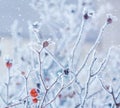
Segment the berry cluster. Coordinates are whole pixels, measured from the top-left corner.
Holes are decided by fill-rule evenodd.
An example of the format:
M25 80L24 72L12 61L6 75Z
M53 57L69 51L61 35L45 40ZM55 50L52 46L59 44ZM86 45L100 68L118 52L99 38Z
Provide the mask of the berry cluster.
M38 102L38 98L36 97L38 97L38 93L36 89L34 87L32 90L31 88L30 94L32 98L33 103L37 103Z

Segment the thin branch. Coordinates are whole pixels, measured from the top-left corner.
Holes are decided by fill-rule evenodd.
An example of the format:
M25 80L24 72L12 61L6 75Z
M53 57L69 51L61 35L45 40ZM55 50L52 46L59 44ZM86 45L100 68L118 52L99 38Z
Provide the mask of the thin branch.
M58 79L64 75L65 74L60 74L62 75L59 75L56 79L48 89L49 90L57 83Z
M115 98L114 92L112 87L111 86L111 90L110 92L110 88L106 88L103 83L101 79L99 79L100 82L104 90L108 92L112 97L115 105L117 107L115 108L120 108L120 103L117 103L116 96Z
M3 97L2 97L0 93L0 97L2 101L3 101L6 105L7 103Z
M68 87L74 82L75 78L72 79L74 80L72 80L66 85L62 84L62 87L61 88L57 93L53 99L46 104L45 105L45 106L41 108L44 108L50 104L55 101L55 100L58 96L62 90Z
M84 105L86 101L88 93L89 88L89 84L92 77L91 78L92 67L93 67L96 60L95 54L97 53L95 51L93 54L93 59L91 64L89 68L90 71L89 72L88 78L86 84L85 90L85 94L83 98L83 100L80 106L82 107L80 108L84 108Z
M47 89L44 82L42 75L41 68L41 54L42 48L40 52L38 52L39 58L40 71L40 78L45 89L46 90Z
M54 102L54 101L58 96L60 93L64 88L64 86L61 87L61 88L57 93L53 99L46 104L43 108L44 108L53 102Z
M72 58L71 63L72 61L72 66L73 68L73 63L75 52L80 41L82 37L83 32L85 24L85 21L83 17L82 20L82 21L79 33L78 37L75 44L74 43L72 54L71 60Z
M56 58L47 48L44 48L53 59L64 71L65 68Z
M109 50L106 57L105 57L97 71L95 73L91 74L91 78L92 77L96 75L102 70L104 70L110 57L110 54L113 47L109 48Z
M10 80L10 69L8 69L8 82L6 83L7 91L7 95L6 93L7 97L6 102L7 100L7 105L9 105L9 92Z
M14 107L23 103L21 102L25 100L30 96L26 96L26 97L21 100L21 101L11 105L4 108L9 108Z
M101 92L103 90L101 89L92 94L87 97L87 99L89 99L95 95Z
M103 33L107 25L107 23L105 23L102 27L99 33L98 37L96 41L89 51L84 60L82 65L81 66L78 70L76 76L78 76L86 64L90 55L93 51L99 44L101 40L102 36Z

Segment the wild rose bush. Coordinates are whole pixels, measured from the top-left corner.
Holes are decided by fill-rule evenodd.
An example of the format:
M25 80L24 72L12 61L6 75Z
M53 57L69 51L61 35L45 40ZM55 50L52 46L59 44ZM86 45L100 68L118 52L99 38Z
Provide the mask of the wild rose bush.
M86 50L83 49L83 45L87 44L86 39L89 31L97 26L97 22L94 22L99 18L97 9L94 2L84 2L80 1L77 5L67 3L67 1L59 1L32 0L31 6L39 13L40 17L37 22L29 22L28 25L30 35L28 41L23 44L23 39L19 31L19 24L16 20L11 28L12 40L14 40L13 58L9 57L5 59L5 65L7 70L6 75L7 80L3 81L6 82L1 86L0 99L1 97L0 104L1 108L65 108L69 107L72 108L120 108L120 86L119 82L120 78L119 73L120 55L120 51L119 46L110 46L109 50L105 54L104 52L99 54L97 49L101 43L102 38L104 31L114 23L114 18L110 13L106 18L102 26L97 34L95 41L92 42L91 49L87 48L84 56L82 52Z

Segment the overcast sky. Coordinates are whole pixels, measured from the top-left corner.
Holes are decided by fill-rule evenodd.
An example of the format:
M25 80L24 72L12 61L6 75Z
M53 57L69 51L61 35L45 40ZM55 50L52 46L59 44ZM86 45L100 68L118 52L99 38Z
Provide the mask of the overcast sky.
M22 26L24 30L24 31L25 35L28 28L27 22L30 20L32 21L36 21L38 19L38 15L37 12L32 9L29 2L31 1L29 0L0 0L0 35L9 35L10 33L10 27L14 21L14 20L18 19L16 20L19 20L21 28Z

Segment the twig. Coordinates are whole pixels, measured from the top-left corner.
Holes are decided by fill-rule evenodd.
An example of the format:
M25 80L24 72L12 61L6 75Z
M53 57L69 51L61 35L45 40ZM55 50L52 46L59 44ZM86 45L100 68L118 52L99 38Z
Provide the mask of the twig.
M92 77L91 78L92 67L93 67L96 60L95 53L94 51L93 55L93 59L89 69L90 69L90 70L86 84L85 90L85 94L83 98L83 100L80 106L82 107L80 108L83 108L86 101L87 95L88 95L89 85L90 81Z
M99 44L102 37L102 35L107 25L107 23L105 23L102 27L99 33L98 37L96 41L89 51L84 60L82 65L81 66L78 70L76 76L78 76L86 64L90 55L93 51Z
M49 90L55 85L59 78L63 76L65 74L60 74L62 75L59 75L53 83L48 89Z
M7 103L3 97L2 97L0 93L0 97L2 101L3 101L6 105Z
M54 101L58 96L60 92L64 89L68 87L74 82L75 78L74 78L66 85L62 84L62 86L53 99L46 104L45 105L43 108L44 108L53 102L54 102Z
M26 95L28 96L29 95L28 90L28 83L27 85L28 78L30 74L31 71L29 71L28 75L24 77L25 79L25 83ZM26 104L26 108L28 108L28 99L27 97Z
M75 43L73 47L72 55L71 60L72 66L73 68L73 62L76 49L81 39L84 28L85 22L84 18L82 18L82 21L79 33L78 38Z
M111 49L110 47L106 57L104 59L98 69L95 73L91 74L91 78L92 77L96 75L102 70L104 70L110 57L110 54L113 47L111 47Z
M44 48L53 59L64 71L65 68L56 58L47 48Z
M14 107L23 103L21 102L23 101L29 97L30 96L26 96L26 97L21 100L21 101L16 103L12 105L10 105L4 108L9 108Z
M58 96L60 92L64 89L64 86L61 87L61 88L57 93L53 99L46 104L43 108L44 108L53 102L54 102L54 101Z
M7 95L6 93L7 96L7 100L6 98L7 104L8 106L9 104L9 91L10 79L10 69L8 69L8 82L6 84L7 90Z
M101 79L99 79L100 82L104 90L108 92L112 97L115 105L117 107L115 108L120 108L120 103L118 103L114 94L113 89L111 86L111 90L110 92L110 88L106 88L103 83Z

